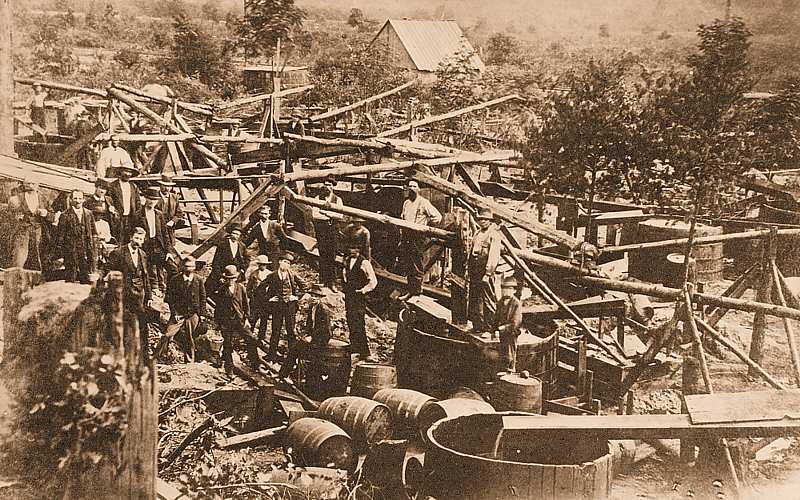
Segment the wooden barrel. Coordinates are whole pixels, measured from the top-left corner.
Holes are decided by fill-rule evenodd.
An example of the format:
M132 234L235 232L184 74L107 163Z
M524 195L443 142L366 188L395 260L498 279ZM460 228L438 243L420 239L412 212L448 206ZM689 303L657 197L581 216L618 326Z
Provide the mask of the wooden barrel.
M629 270L630 277L653 283L663 283L663 278L667 264L666 256L679 250L679 247L664 247L628 252ZM689 235L689 224L679 220L653 218L638 223L635 241L640 242L650 242L674 239L685 238ZM698 282L708 283L720 281L722 277L723 265L723 242L703 245L698 245L693 248L692 255L697 261L696 273ZM722 228L698 223L695 232L696 237L722 234Z
M541 413L542 409L542 386L541 381L535 378L520 375L512 372L501 377L492 385L491 402L494 408L499 411L520 411L534 413Z
M385 405L392 411L394 419L394 433L396 437L411 437L416 436L418 429L417 419L421 410L426 403L435 401L435 398L420 392L408 389L399 389L389 388L380 390L374 394L373 399Z
M685 253L676 252L668 254L664 266L664 270L662 282L665 286L675 288L682 288L685 268ZM697 283L697 262L694 257L690 257L689 282L693 283Z
M323 400L331 397L345 395L347 390L351 368L350 346L346 343L332 338L327 345L310 349L304 362L305 372L304 390L312 399Z
M611 496L612 460L607 441L587 439L585 435L569 434L520 436L519 431L503 435L503 416L510 413L490 414L477 414L442 420L433 425L428 434L430 438L424 462L424 477L421 495L443 500L508 500L531 499L602 499Z
M427 431L434 423L444 418L475 414L478 413L492 413L495 411L492 405L483 401L471 399L450 399L446 400L426 403L420 411L417 421L419 425L419 432L424 442L427 438Z
M458 387L448 393L443 399L471 399L479 401L485 401L485 399L476 391L468 387Z
M800 276L800 236L781 236L777 238L776 261L779 268L785 276ZM800 224L800 212L782 209L777 207L766 205L761 205L759 212L759 218L761 221L787 224Z
M351 382L350 395L367 398L371 398L381 389L393 388L397 386L397 374L394 366L382 364L362 362L356 364Z
M361 450L366 448L366 446L392 437L393 427L392 411L385 405L369 399L352 396L329 398L321 403L319 409L320 415L341 427L352 437L356 449Z
M357 456L353 448L352 440L347 433L335 424L323 419L306 417L299 419L288 427L285 447L292 450L293 454L298 462L307 466L329 467L351 471L355 468L357 461Z

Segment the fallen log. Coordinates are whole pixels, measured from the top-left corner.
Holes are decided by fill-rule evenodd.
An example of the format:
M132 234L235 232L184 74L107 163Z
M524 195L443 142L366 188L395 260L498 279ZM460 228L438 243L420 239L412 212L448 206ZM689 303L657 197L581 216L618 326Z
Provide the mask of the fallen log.
M286 431L287 426L285 425L272 428L238 435L227 438L222 438L217 441L218 446L222 449L230 449L247 445L248 446L253 446L261 443L268 439L280 435Z
M220 105L215 108L218 111L230 109L254 103L272 99L273 97L278 98L306 91L312 89L315 85L305 85L307 86L296 87L283 90L274 93L264 94L242 98L231 102Z
M450 196L460 197L471 204L480 208L487 208L493 211L495 216L512 224L555 243L566 247L572 251L577 251L585 247L586 243L549 226L531 219L526 219L505 207L473 193L455 184L435 176L417 171L411 176L417 180L434 188ZM418 162L428 165L434 164L437 160ZM462 164L466 162L454 161L452 162Z
M200 437L205 431L212 427L214 421L212 417L209 417L190 432L173 450L159 466L159 470L163 470L169 467L193 441Z
M180 109L184 109L207 117L214 116L210 106L197 103L191 103L178 100L174 100L168 97L159 96L147 93L137 88L119 83L114 83L113 87L124 91L139 97L171 106L173 103Z
M121 91L113 87L108 90L109 96L113 97L126 104L135 110L146 116L152 121L160 126L165 127L171 132L175 134L181 134L185 132L166 120L158 114L145 106L126 95ZM203 145L195 143L189 143L190 146L211 161L218 167L222 169L228 163Z
M601 250L608 253L638 251L656 248L682 246L688 244L688 238L681 238L668 240L603 247ZM770 229L759 230L698 237L693 239L695 244L702 244L751 239L755 239L770 235ZM781 229L777 231L777 236L795 236L800 235L800 229Z
M107 92L103 90L77 86L55 82L45 81L28 78L14 78L14 82L23 85L32 85L35 83L39 83L42 87L57 90L59 90L80 93L106 98L108 96Z
M440 115L433 116L411 122L401 126L393 128L377 134L377 137L389 137L422 126L460 116L471 112L476 111L497 105L513 100L521 100L522 98L516 94L512 94L496 99L453 111Z
M321 200L298 195L288 188L284 188L284 192L288 195L291 200L303 204L346 215L357 217L406 230L417 232L431 237L447 241L451 240L455 237L455 233L441 229L422 225L410 222L397 218L382 214L378 214L370 211L344 206L334 205L328 202Z
M333 110L310 117L310 121L319 121L334 117L359 108L365 105L400 92L414 85L419 81L416 79L389 90L361 100L349 105L344 106Z

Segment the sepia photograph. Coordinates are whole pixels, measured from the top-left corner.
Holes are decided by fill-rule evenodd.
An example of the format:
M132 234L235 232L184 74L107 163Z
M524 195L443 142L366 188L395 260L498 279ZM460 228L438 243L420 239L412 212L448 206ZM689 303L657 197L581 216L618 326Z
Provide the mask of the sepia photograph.
M39 0L0 0L0 499L16 500L800 500L800 0Z

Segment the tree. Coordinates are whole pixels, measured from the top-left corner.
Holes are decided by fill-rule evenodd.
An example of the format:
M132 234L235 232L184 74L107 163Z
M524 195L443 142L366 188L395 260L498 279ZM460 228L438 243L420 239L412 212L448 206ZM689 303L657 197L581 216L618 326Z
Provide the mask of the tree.
M278 39L289 42L294 31L302 27L306 14L303 10L295 6L294 0L247 0L244 18L238 23L237 34L239 44L248 56L270 56L274 53Z
M507 64L514 64L519 63L521 59L519 41L514 37L499 32L492 35L488 40L487 55L487 62L490 64L500 65Z
M358 8L351 8L349 16L347 22L349 25L355 28L359 28L365 21L365 16L363 12Z
M202 82L217 89L225 86L229 80L237 74L230 59L232 46L228 41L213 34L200 23L191 21L184 12L173 19L173 38L172 57L175 65L181 73L187 76L198 78Z

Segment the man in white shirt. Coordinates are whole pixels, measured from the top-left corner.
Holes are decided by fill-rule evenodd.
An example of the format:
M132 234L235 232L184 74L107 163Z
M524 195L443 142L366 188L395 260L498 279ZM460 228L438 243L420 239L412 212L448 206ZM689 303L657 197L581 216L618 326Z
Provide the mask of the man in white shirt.
M132 229L135 227L136 217L142 206L139 190L130 180L139 172L133 168L121 167L117 169L118 178L112 183L108 194L111 198L116 212L118 224L116 238L120 244L128 243Z
M497 226L494 222L494 216L491 210L482 209L477 216L479 229L472 238L468 250L468 273L469 279L468 302L468 316L477 332L486 332L493 321L492 317L496 310L497 299L500 287L495 272L500 259L502 236Z
M96 173L97 177L104 178L110 168L117 169L124 168L136 170L129 154L124 148L120 146L120 141L118 135L112 135L109 145L101 151L96 166Z
M148 264L151 275L150 282L153 288L164 292L166 287L166 258L170 255L171 243L167 234L162 212L156 208L160 200L160 193L158 188L150 187L145 190L145 204L138 214L137 226L143 227L147 233L142 248L148 256Z
M399 299L406 300L422 293L423 258L424 246L423 238L418 233L408 230L403 230L401 247L404 257L407 276L407 293ZM438 225L442 219L442 215L429 200L421 196L419 184L416 180L409 180L407 184L408 198L404 201L401 214L401 218L409 222L427 226Z
M377 279L371 263L361 255L360 245L352 245L344 262L342 274L345 298L346 316L349 332L351 351L359 355L367 361L376 361L370 354L365 324L366 300L366 294L373 290L377 285Z
M340 214L323 210L316 207L311 210L319 255L319 265L320 281L329 288L334 289L336 277L336 256L338 233L336 222L344 217ZM337 206L344 206L341 198L336 195L333 190L337 181L332 177L326 177L323 188L318 199Z

